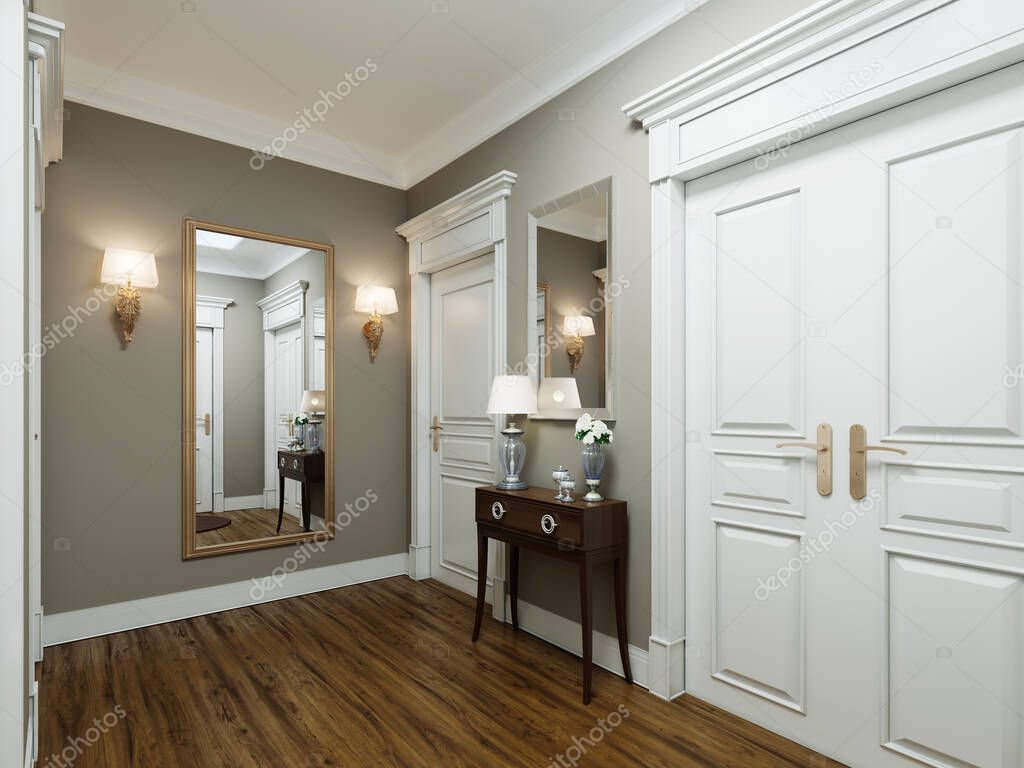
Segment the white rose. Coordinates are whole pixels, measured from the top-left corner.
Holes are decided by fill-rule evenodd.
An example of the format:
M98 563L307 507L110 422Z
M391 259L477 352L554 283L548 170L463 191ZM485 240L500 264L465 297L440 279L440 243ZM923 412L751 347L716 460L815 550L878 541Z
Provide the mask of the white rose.
M589 430L591 428L592 420L591 416L587 413L583 413L578 419L576 423L576 430L577 432Z
M601 420L597 420L593 422L592 429L595 433L599 437L605 434L610 434L610 431L605 423Z
M592 445L595 441L595 436L593 432L589 432L582 438L582 442L586 445Z

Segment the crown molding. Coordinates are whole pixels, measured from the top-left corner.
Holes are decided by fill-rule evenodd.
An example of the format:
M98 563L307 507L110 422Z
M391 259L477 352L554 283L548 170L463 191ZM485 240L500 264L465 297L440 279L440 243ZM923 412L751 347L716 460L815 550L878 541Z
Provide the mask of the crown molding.
M244 148L254 152L269 145L291 123L247 111L122 73L106 82L108 72L87 62L69 57L71 64L67 69L88 82L101 82L99 89L79 80L67 79L64 86L64 95L67 100ZM400 189L405 189L403 174L395 159L354 145L322 132L308 131L281 151L282 158ZM265 159L265 163L272 163L274 158Z

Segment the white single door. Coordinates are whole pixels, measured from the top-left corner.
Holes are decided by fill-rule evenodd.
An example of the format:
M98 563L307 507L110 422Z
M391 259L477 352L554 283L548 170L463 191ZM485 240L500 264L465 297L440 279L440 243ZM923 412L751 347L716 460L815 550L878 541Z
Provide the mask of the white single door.
M485 413L495 368L494 329L495 318L492 256L485 256L434 274L431 281L431 381L432 421L439 429L435 430L431 467L431 576L469 594L475 594L477 581L477 551L475 517L475 488L495 482L495 430L492 418Z
M795 145L782 157L745 163L687 184L685 253L686 341L686 691L858 768L910 766L1022 768L1024 755L1024 280L1024 73L1018 67L994 74ZM777 444L814 441L818 423L833 427L831 496L818 492L815 450ZM864 499L852 498L850 426L864 425L868 443L905 452L868 451Z
M276 449L286 449L288 442L294 431L294 421L301 403L303 391L302 325L297 323L279 329L275 332L273 365L275 390L274 397L275 409L274 414ZM284 511L297 517L301 517L301 488L299 482L286 478Z
M210 512L213 508L214 445L213 440L213 391L213 329L196 327L196 355L195 368L196 376L195 397L196 487L196 512Z

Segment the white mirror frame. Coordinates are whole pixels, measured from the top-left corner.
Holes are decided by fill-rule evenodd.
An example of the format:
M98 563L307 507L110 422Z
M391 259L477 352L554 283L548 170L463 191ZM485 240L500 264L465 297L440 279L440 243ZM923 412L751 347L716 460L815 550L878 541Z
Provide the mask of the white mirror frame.
M536 318L537 310L536 287L538 280L538 255L537 240L538 220L558 209L574 198L579 200L597 193L606 192L608 201L607 219L608 235L606 244L605 319L605 404L603 408L586 408L543 411L530 415L529 419L574 421L584 412L606 421L615 421L615 400L618 389L618 378L614 355L618 339L618 325L616 316L614 295L607 295L607 288L618 281L614 271L615 255L618 251L618 207L615 176L609 176L579 188L530 210L527 216L527 285L534 288L527 291L527 369L534 384L539 387L538 366L540 352L536 334Z

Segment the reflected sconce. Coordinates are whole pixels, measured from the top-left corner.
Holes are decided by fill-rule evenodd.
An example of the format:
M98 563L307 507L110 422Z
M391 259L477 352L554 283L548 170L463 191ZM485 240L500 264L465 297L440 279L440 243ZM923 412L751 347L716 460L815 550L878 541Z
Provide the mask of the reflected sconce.
M538 411L542 413L555 410L573 410L582 408L578 387L575 378L569 377L551 377L542 379L538 391Z
M369 313L370 317L363 327L363 335L366 339L370 354L371 363L375 361L383 333L383 315L398 313L398 308L396 294L393 288L371 285L358 287L355 302L355 311Z
M102 284L119 286L114 309L122 323L123 341L125 345L132 343L135 326L141 313L141 288L157 288L158 277L154 254L145 252L113 248L107 248L104 253L100 280Z
M570 367L570 373L574 375L576 370L581 364L585 348L583 337L596 335L593 319L589 316L581 315L572 315L564 317L563 330L566 335L571 337L566 346Z

